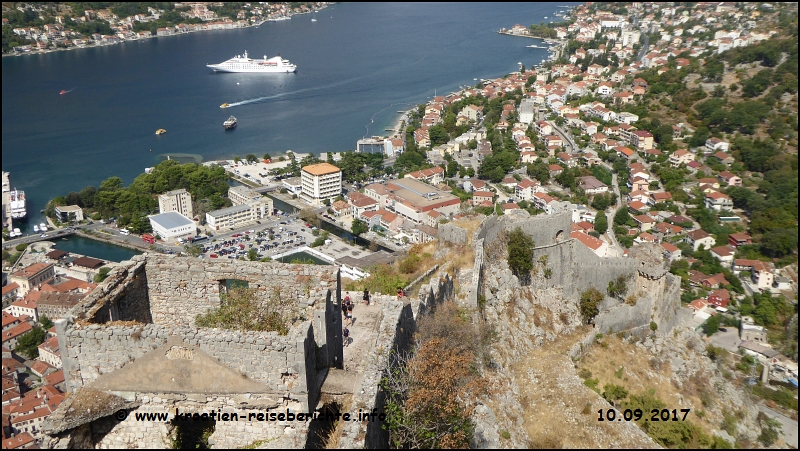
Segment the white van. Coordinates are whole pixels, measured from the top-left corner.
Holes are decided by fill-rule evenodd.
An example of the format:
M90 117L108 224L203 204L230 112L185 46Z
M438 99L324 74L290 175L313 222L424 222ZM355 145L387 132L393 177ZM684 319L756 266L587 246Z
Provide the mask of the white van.
M120 234L123 235L127 236L131 234L130 233L127 229L124 228L119 230Z

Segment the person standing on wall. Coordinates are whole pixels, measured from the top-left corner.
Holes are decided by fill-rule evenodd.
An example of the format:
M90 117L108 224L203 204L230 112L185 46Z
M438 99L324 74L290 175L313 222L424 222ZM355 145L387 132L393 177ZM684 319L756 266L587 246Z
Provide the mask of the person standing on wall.
M365 289L364 292L363 296L364 304L368 306L370 303L370 297L368 289Z

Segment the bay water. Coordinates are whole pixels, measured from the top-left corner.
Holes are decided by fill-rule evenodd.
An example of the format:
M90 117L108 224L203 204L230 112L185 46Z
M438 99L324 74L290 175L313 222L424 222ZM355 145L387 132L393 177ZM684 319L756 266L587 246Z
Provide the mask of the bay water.
M497 77L541 62L547 56L546 50L525 47L539 41L497 34L497 29L551 20L561 4L551 3L342 3L318 12L314 23L311 15L294 16L291 20L266 23L257 28L210 31L130 42L117 45L2 58L2 170L11 172L11 186L26 191L29 227L42 221L41 211L49 199L99 183L112 175L121 177L126 185L147 168L170 156L184 161L205 161L235 156L275 154L288 150L316 153L353 149L361 137L389 134L383 130L394 125L399 113L437 94L445 94L478 82L474 79ZM279 54L299 67L296 74L216 74L204 65L222 62L246 50L253 59ZM231 114L238 118L238 128L226 133L221 124ZM168 130L163 136L154 135L159 127ZM232 104L232 108L220 109L222 103ZM15 227L29 228L24 221Z

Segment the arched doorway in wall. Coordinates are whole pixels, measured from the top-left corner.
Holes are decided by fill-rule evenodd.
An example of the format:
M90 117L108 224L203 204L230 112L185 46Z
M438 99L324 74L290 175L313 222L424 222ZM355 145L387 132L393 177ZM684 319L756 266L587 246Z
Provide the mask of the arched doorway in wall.
M555 238L556 243L563 241L565 237L564 236L564 231L562 230L560 230L556 233Z

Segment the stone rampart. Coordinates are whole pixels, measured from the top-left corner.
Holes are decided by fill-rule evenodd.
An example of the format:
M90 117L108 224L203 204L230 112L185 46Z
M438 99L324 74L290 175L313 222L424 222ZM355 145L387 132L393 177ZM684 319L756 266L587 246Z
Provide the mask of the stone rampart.
M220 294L228 280L245 281L249 287L258 289L266 299L278 292L284 298L296 299L298 311L310 306L321 306L328 297L327 291L340 292L340 283L338 269L330 266L255 262L236 260L214 262L197 259L158 255L148 256L146 266L150 304L154 323L192 326L195 315L220 305Z
M177 408L179 400L199 394L198 399L237 393L278 400L260 410L287 407L296 412L311 412L317 407L324 368L342 367L341 302L339 271L336 267L236 261L204 261L196 259L143 254L111 271L107 280L56 324L67 388L78 396L88 387L121 396L145 410L150 402L141 398L141 393L151 393L151 400L175 397L168 405ZM244 281L267 300L277 295L295 302L297 320L284 337L275 332L240 331L195 327L194 318L221 304L220 296L231 280ZM257 439L274 438L290 425L272 425L261 427L227 425L222 430L235 435L243 426L247 432L229 440L220 432L218 446L244 446ZM144 442L130 440L143 437L141 426L117 422L110 425L114 430L102 447ZM75 440L89 424L94 427L109 419L89 418L82 422L74 413L66 413L66 424L79 424L55 432L61 442ZM148 429L147 440L164 440L164 431L155 427ZM304 437L301 442L284 444L304 446L307 426L291 429ZM181 405L189 409L201 409L201 404ZM273 431L259 436L251 431ZM218 406L232 406L228 400Z
M468 234L466 230L453 224L448 223L439 225L438 230L438 239L440 243L445 242L460 245L465 245L468 241Z
M378 337L368 359L369 363L363 372L361 383L355 387L350 412L367 411L385 412L385 403L386 395L379 385L387 360L396 355L405 355L410 349L416 325L413 303L404 304L398 301L388 299L378 304L382 306L382 318L378 330ZM389 448L389 432L383 429L380 421L373 422L353 422L346 424L339 442L339 449L368 448Z
M317 388L316 371L316 348L311 325L308 321L291 330L288 335L282 336L275 332L232 331L228 330L182 327L172 328L155 324L136 326L120 326L92 325L66 328L65 345L61 352L63 357L72 361L69 369L70 389L74 391L95 382L100 376L113 373L165 343L172 337L180 337L189 348L195 347L251 380L264 384L267 388L266 393L279 394L301 400L307 405L315 405L317 395L308 396ZM218 393L224 393L229 389L221 386Z
M485 253L483 246L483 239L481 238L473 243L475 257L473 266L471 283L468 285L461 288L465 294L463 302L465 307L470 308L478 308L479 304L479 299L481 295L483 283L483 277Z
M538 290L560 287L567 298L577 300L582 292L590 288L595 288L604 293L609 282L621 276L629 278L629 292L636 300L635 306L608 297L602 304L602 312L594 319L598 332L627 330L633 332L649 333L651 321L656 323L659 333L669 330L679 323L682 312L679 300L679 285L668 272L657 246L636 246L629 257L600 257L579 242L569 238L571 227L571 215L567 213L546 216L541 215L522 219L507 217L491 217L484 221L476 232L472 242L486 250L499 244L495 241L502 238L502 234L518 227L533 238L535 245L532 255L535 270L533 285ZM476 274L483 278L483 270L478 269L476 257ZM483 294L482 289L477 289L476 298ZM542 277L546 270L548 277Z
M420 309L420 313L425 313L429 310L434 308L446 300L453 299L454 293L454 280L448 273L438 277L434 277L427 285L423 285L420 289L418 298L421 304Z
M118 320L148 323L152 322L149 299L146 266L147 259L146 255L137 255L110 271L105 281L83 299L81 303L71 310L71 314L76 317L99 323Z

